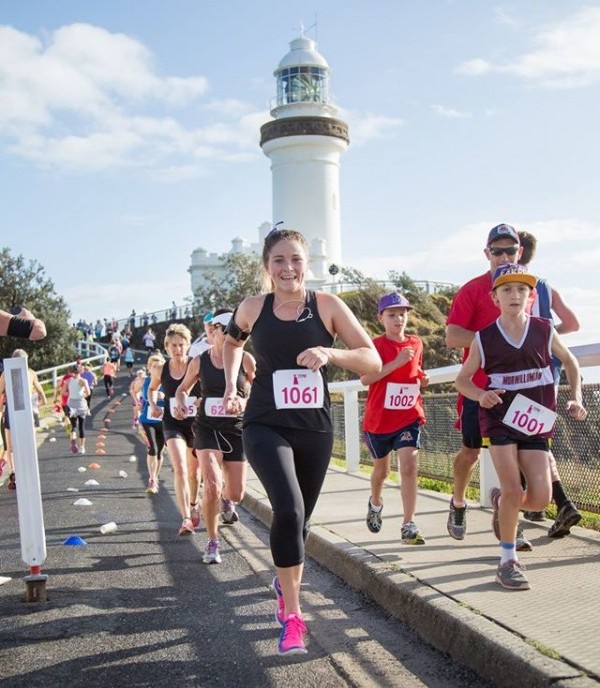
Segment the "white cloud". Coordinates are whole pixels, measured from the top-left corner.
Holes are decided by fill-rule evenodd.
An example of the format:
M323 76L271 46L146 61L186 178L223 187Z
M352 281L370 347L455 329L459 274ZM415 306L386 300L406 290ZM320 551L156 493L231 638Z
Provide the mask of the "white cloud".
M435 113L443 117L450 118L459 118L459 119L472 117L470 113L466 111L461 111L456 109L441 105L437 105L433 104L432 108Z
M247 160L258 155L256 149L258 124L268 118L266 112L257 112L248 104L233 99L205 102L200 100L208 92L208 80L202 76L163 76L158 73L151 52L136 39L87 24L73 24L59 29L41 39L7 26L0 26L0 101L0 140L10 154L28 159L44 166L81 171L114 168L139 168L149 175L167 169L167 175L156 174L157 178L169 178L175 169L177 178L203 174L203 164L210 160ZM200 126L191 129L176 112L197 104L204 115L199 119L194 109L194 121L200 120Z
M470 76L479 76L495 72L515 75L543 87L554 88L570 88L590 85L600 79L600 7L589 7L578 12L561 22L543 26L534 30L531 40L535 48L512 61L501 64L494 64L482 58L478 58L464 62L455 70L459 73Z
M405 123L403 119L370 113L363 114L345 110L339 114L348 122L350 130L350 134L353 145L363 145L368 142L375 139L388 138L394 135Z

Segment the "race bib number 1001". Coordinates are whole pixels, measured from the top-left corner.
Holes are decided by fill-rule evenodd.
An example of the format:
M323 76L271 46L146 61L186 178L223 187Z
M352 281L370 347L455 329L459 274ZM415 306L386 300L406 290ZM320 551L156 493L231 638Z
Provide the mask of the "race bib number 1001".
M413 384L391 383L386 384L386 391L384 404L384 408L390 410L406 410L414 407L418 398L420 388L419 384Z
M297 409L322 408L324 401L324 386L321 372L302 369L293 369L291 370L278 370L273 373L273 386L276 409Z
M529 436L540 435L551 431L558 415L553 411L544 406L533 401L521 394L517 394L510 405L503 419L503 423L509 427L513 428Z

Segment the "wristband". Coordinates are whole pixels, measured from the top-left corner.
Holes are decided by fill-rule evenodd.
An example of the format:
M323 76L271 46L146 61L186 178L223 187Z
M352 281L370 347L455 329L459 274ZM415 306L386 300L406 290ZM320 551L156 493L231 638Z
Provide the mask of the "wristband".
M17 316L13 316L9 322L6 335L28 339L34 327L34 321L30 319L21 318Z

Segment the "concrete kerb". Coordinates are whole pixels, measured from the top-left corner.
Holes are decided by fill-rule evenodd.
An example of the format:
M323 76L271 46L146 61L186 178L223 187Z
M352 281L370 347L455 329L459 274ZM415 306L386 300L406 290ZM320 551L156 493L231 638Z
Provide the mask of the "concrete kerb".
M562 688L597 688L598 683L564 662L546 657L523 639L495 622L460 604L396 566L390 566L371 554L319 525L312 526L306 549L309 556L353 587L368 596L393 616L405 622L425 640L458 662L469 667L497 686L512 688L517 684L522 688L537 688L550 685ZM267 497L248 486L242 506L269 527L272 519L272 512Z

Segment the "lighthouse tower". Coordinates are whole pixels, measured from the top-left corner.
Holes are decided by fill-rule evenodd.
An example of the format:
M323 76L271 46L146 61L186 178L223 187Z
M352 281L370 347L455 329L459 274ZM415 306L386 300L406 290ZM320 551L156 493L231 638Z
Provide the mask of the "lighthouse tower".
M274 119L261 126L261 144L264 153L271 159L273 223L283 221L283 227L300 230L306 238L310 249L312 279L314 286L329 280L328 269L332 265L341 263L341 238L339 181L340 157L349 144L347 124L335 117L337 110L330 101L329 90L330 69L326 61L317 50L315 42L303 36L290 42L290 51L283 57L274 73L277 84L276 104L270 112Z

